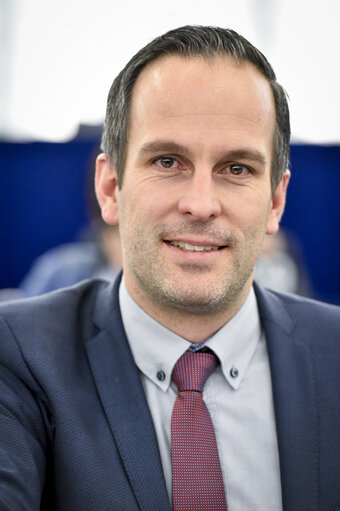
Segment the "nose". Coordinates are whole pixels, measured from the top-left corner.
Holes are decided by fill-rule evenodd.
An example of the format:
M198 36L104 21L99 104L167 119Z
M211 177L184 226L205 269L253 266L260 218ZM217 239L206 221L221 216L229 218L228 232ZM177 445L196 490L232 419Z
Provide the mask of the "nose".
M193 220L203 221L204 222L220 215L221 211L221 205L217 193L216 185L210 172L203 172L195 171L186 182L182 191L181 197L178 203L178 211L183 215L191 216Z

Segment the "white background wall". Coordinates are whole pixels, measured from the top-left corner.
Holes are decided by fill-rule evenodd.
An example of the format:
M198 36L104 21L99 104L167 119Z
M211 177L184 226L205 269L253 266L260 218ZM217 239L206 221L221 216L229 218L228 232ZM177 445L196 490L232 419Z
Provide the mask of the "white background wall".
M289 93L290 98L293 136L296 141L319 143L340 143L339 117L340 111L340 33L339 28L340 0L222 0L120 0L0 0L0 137L11 139L67 140L75 134L79 123L99 124L103 121L107 92L114 77L137 50L156 36L168 30L184 24L209 24L233 28L241 33L263 51L273 65L279 80Z

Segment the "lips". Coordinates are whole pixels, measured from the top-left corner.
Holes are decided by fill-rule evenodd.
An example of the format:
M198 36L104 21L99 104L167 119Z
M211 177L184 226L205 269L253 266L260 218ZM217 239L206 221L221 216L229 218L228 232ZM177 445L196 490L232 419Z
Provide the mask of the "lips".
M185 251L199 252L210 251L216 251L220 249L225 247L226 246L215 245L205 244L207 245L199 244L192 244L185 242L173 240L167 240L167 244L168 243L173 246L177 247Z

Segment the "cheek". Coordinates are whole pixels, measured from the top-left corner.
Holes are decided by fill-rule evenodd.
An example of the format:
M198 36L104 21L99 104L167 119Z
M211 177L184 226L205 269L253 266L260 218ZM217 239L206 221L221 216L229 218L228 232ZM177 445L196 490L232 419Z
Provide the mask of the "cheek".
M268 199L258 200L254 200L254 198L249 198L242 201L239 196L233 203L229 202L225 209L227 217L233 225L238 226L242 229L257 229L261 226L265 226L269 215L270 207L267 203Z
M119 227L122 240L126 242L129 240L138 238L144 236L146 231L153 227L156 222L157 217L158 205L149 197L142 194L131 194L129 197L128 194L122 194L119 201L118 214Z
M146 190L142 191L134 196L132 200L129 199L130 205L129 207L131 215L135 217L138 223L152 223L163 217L169 211L170 207L169 194L165 191L161 189L154 190L151 186L146 188Z

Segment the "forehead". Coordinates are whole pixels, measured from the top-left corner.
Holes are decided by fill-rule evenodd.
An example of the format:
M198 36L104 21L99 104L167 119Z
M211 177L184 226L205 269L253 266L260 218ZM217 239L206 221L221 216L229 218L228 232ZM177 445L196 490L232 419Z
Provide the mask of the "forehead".
M173 94L188 92L192 94L198 92L203 105L207 93L211 100L214 93L219 95L224 92L227 100L228 93L232 92L240 98L247 96L260 102L259 106L274 106L272 90L267 79L253 64L247 61L240 61L227 56L216 56L209 59L198 56L190 57L174 54L170 54L154 60L145 67L137 78L132 94L132 105L136 104L139 97L142 101L147 95L156 94L155 99L159 100L163 98L164 107ZM177 98L180 104L181 96L176 95L173 99Z
M129 136L129 145L136 135L140 136L148 131L163 130L185 133L199 133L203 136L213 131L231 135L243 131L249 137L267 135L272 140L275 124L275 106L271 87L267 80L255 66L248 62L239 62L227 56L218 56L208 61L200 57L185 57L177 55L167 55L159 58L147 65L137 79L133 90L130 111Z

